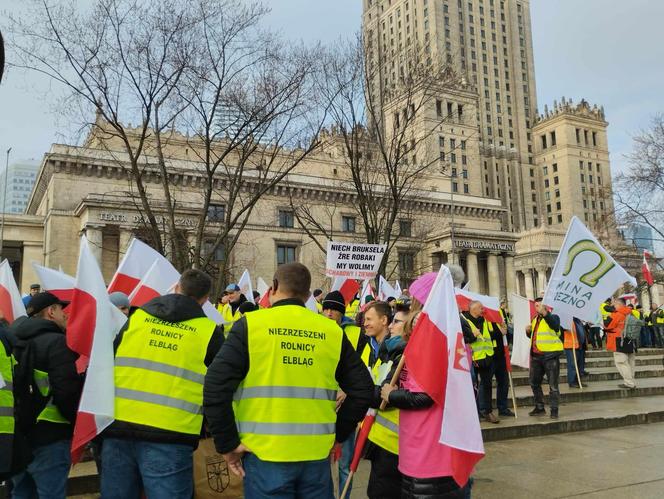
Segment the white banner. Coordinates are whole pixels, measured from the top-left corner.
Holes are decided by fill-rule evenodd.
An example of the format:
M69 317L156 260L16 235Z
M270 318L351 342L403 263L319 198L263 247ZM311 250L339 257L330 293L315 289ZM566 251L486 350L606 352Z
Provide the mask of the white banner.
M636 279L628 274L609 254L600 244L594 236L577 217L573 217L556 261L551 278L543 299L544 304L550 306L555 314L560 316L562 328L571 329L573 316L585 321L593 321L600 304L626 282L636 287Z
M511 364L529 369L530 349L530 339L526 334L526 328L531 322L530 303L528 299L513 293L509 296L510 302L510 310L512 314L513 324L513 342L511 358Z
M386 250L386 245L366 244L328 241L327 248L327 252L326 275L332 277L344 277L354 279L370 279L375 277L378 271L381 261Z

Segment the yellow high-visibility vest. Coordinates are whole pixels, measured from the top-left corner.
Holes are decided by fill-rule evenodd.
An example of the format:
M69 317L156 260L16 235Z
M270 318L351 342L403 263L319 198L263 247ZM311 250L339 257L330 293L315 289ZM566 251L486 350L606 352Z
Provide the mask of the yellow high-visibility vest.
M494 355L494 345L490 334L488 321L484 319L482 333L474 342L470 344L472 351L472 356L474 362ZM477 331L476 327L469 319L468 322L472 330Z
M242 317L238 307L234 314L233 312L231 304L227 303L220 308L218 306L218 309L222 316L224 323L224 330L226 337L228 334L233 324Z
M346 311L346 316L352 319L354 319L357 314L360 304L360 303L359 299L355 299L347 306Z
M249 371L235 393L234 410L241 441L262 461L289 462L320 460L327 457L334 443L336 428L336 398L339 387L335 375L341 353L343 330L334 322L299 305L284 305L257 311L246 315L249 357Z
M206 317L200 317L172 324L151 315L139 308L131 317L116 354L114 372L115 376L115 420L144 425L185 434L200 434L203 420L202 411L204 377L207 371L204 361L209 343L216 327L215 323Z
M600 305L600 311L602 318L603 321L607 319L611 314L612 313L608 311L607 312L606 307L611 305L605 302Z
M53 402L51 394L51 390L49 378L47 373L40 370L34 369L33 374L35 382L42 396L49 398L45 407L37 417L37 421L45 421L53 423L70 424L70 423L61 413L57 407Z
M356 351L361 333L361 328L358 326L349 324L344 326L343 325L343 330L349 340L353 346Z
M379 410L376 415L376 418L370 430L368 437L370 441L391 453L398 454L399 448L399 409L393 407L389 407L384 410Z
M564 350L563 342L560 339L560 334L549 327L548 323L542 318L539 321L537 331L535 331L535 326L538 319L536 316L531 323L531 345L532 343L532 338L536 333L536 348L542 352L555 352Z
M13 372L14 360L12 356L6 352L4 346L0 346L0 374L4 382L4 386L0 388L0 434L13 434L15 425L14 412L13 381Z

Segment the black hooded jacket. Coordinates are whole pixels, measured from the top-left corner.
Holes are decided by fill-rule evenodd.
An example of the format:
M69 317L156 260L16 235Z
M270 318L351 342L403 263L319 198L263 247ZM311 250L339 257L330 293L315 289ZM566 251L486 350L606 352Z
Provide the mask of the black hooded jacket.
M117 420L101 435L105 438L119 438L163 443L186 444L196 447L200 436L174 432L150 426L136 424ZM181 322L206 316L202 308L193 298L177 294L170 294L153 299L140 308L150 315L169 322ZM223 326L217 326L208 345L204 362L206 366L210 365L224 341ZM124 332L131 321L131 316L128 322L116 338L114 346L116 351L122 340Z
M65 332L55 322L40 318L34 317L15 321L10 329L17 341L14 350L15 357L20 358L23 347L22 342L31 342L35 352L34 368L47 373L51 390L53 404L58 408L63 417L73 424L54 423L43 421L38 422L29 435L31 444L35 447L44 445L71 438L73 433L73 425L75 421L83 383L83 377L77 373L75 362L78 358L78 354L67 348Z

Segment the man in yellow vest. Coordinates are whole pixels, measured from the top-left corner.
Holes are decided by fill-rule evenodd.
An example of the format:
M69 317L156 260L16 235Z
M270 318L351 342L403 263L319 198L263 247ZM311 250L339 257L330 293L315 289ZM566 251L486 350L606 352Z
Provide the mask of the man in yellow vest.
M228 339L210 367L205 382L205 414L218 452L223 455L232 472L244 477L244 492L247 499L274 497L333 498L329 456L335 444L346 440L366 413L373 394L373 384L369 373L340 327L328 318L307 309L304 305L310 294L311 277L308 268L298 263L280 265L274 275L270 296L271 308L250 313L234 324ZM336 412L336 399L339 388L345 392L346 399Z
M13 348L4 326L0 326L0 481L4 481L11 477L13 466L12 456L14 447L14 434L15 430L14 409L13 380L14 360L11 353Z
M332 291L326 295L321 304L322 308L322 314L335 322L343 329L344 333L351 343L356 351L361 354L364 348L369 348L367 344L367 338L356 324L349 318L345 316L346 307L344 298L340 291ZM355 433L353 432L342 444L342 454L338 464L339 474L339 489L343 490L350 471L350 466L355 448ZM340 390L337 397L337 406L339 407L344 401L346 396L344 392ZM351 488L346 496L349 498Z
M535 408L528 414L531 416L546 415L542 386L543 376L547 376L549 388L550 417L558 420L559 406L559 389L560 357L563 353L564 349L563 343L560 338L561 334L559 317L551 313L543 303L541 298L535 298L535 307L537 314L530 325L526 327L526 334L531 340L530 369L529 378L535 401ZM573 366L568 365L568 369Z
M45 408L29 418L37 417L35 423L25 421L22 425L31 425L25 429L34 458L25 471L12 478L14 486L12 496L17 498L34 497L65 498L67 479L71 463L70 454L71 440L82 388L82 379L77 372L75 364L78 355L67 347L65 332L68 317L63 310L69 303L48 292L42 292L33 296L26 309L29 319L15 321L12 328L17 340L14 350L14 354L19 363L32 366L34 380L45 400ZM17 400L18 404L29 401Z
M238 309L241 304L247 301L246 297L241 292L240 287L234 283L228 285L224 291L224 296L221 304L217 307L223 318L225 325L225 330L229 332L233 324L236 321L242 316Z
M223 329L207 318L202 308L208 299L212 282L209 276L200 270L187 270L182 274L174 293L153 299L135 311L116 339L115 368L115 422L103 433L101 487L101 496L109 499L138 498L143 490L148 498L191 498L193 493L193 451L198 444L203 422L202 407L204 378L209 365L223 342Z

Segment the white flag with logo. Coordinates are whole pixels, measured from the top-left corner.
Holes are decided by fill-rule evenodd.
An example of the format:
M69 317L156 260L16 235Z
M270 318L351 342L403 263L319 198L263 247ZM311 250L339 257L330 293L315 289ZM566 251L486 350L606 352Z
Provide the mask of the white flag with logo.
M626 282L636 287L636 279L628 274L609 254L581 221L577 217L573 217L559 253L543 300L544 304L550 306L555 314L560 316L562 328L571 329L573 316L585 321L593 321L600 304L609 297Z

